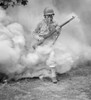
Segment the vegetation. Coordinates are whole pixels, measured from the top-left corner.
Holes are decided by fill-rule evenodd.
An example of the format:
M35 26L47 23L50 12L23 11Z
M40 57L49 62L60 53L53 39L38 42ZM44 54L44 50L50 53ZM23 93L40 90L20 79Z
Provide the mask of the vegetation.
M16 6L17 5L25 5L23 6L27 5L28 1L29 0L0 0L0 6L4 9L6 9L11 6L12 7Z

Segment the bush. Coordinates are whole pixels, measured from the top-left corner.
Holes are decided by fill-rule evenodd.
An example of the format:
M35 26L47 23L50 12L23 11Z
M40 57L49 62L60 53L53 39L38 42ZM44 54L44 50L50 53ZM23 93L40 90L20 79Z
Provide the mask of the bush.
M27 5L28 1L29 0L0 0L0 6L4 9L6 9L10 6L15 7L13 6L20 5L25 5L23 6Z

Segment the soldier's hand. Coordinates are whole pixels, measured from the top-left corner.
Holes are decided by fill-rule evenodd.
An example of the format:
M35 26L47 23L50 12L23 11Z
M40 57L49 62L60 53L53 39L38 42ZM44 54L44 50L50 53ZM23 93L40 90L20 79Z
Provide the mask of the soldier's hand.
M61 31L61 28L58 26L57 25L56 30L58 33Z
M44 39L44 38L38 35L36 35L35 38L36 40L41 41Z
M38 40L39 41L43 41L45 39L43 37L39 37Z

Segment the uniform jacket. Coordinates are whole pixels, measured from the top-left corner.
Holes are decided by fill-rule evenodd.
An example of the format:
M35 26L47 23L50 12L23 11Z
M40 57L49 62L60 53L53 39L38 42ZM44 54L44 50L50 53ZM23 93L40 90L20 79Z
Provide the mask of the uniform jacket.
M44 38L45 36L49 34L53 31L56 30L57 26L58 28L58 24L56 22L52 22L49 24L47 23L45 19L43 19L37 26L37 27L34 32L34 36L38 35L39 36ZM56 37L57 36L57 32L54 32L56 33L52 35L48 38L47 38L43 44L51 42L53 42L53 41Z

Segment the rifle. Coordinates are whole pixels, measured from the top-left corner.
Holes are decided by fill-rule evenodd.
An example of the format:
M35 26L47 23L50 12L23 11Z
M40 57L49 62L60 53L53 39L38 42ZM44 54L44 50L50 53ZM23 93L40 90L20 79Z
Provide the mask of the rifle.
M56 30L53 31L49 33L51 34L44 36L44 39L37 42L37 45L36 43L34 48L39 45L41 45L44 41L44 40L48 38L56 32L58 31ZM72 18L71 18L59 26L59 30L61 30L62 27L71 21L76 17L72 16ZM57 36L52 45L54 45L54 44L58 38L61 32L60 31L58 35L57 33Z
M67 21L61 25L60 24L60 29L65 25L71 21L76 17L72 16L72 18L71 18ZM58 35L57 33L57 36L53 43L51 44L54 45L61 33L60 31Z

